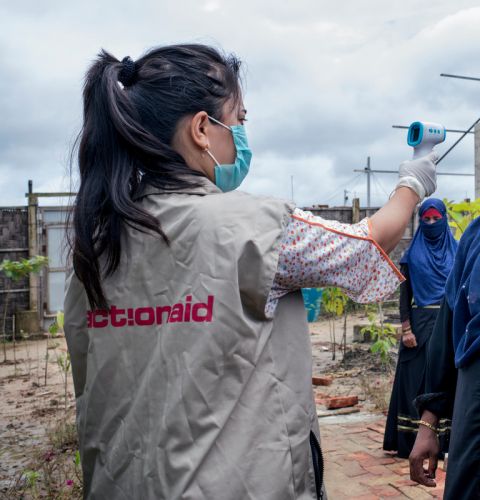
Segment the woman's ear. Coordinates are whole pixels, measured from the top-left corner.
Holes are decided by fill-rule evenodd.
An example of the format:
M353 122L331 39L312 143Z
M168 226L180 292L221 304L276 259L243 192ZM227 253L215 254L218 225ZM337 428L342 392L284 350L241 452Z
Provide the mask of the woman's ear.
M209 120L208 115L205 111L200 111L193 116L190 123L190 132L193 143L203 151L209 148L208 130L211 125Z

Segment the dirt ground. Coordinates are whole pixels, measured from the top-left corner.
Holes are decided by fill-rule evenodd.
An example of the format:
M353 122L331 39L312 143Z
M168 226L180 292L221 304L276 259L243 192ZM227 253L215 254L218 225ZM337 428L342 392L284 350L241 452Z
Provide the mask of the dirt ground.
M17 364L13 364L14 354L12 344L8 345L7 352L10 363L0 363L0 498L80 498L81 484L74 432L74 400L71 373L67 372L67 390L65 391L65 375L66 345L63 336L48 340L44 339L24 341L17 344L16 353ZM332 385L314 387L319 418L334 424L335 418L344 423L346 417L353 414L380 415L386 410L393 376L392 371L384 369L377 356L369 353L369 344L353 344L353 324L368 323L364 315L356 314L348 316L347 329L347 350L344 361L340 347L336 344L336 359L332 360L333 349L328 321L323 320L310 324L313 356L313 374L332 377ZM327 410L324 403L329 396L351 396L358 396L359 402L355 407L339 410ZM336 320L336 342L340 344L343 331L343 319ZM47 366L47 375L45 384L45 366ZM48 363L44 362L48 351Z
M330 386L324 386L314 387L317 404L317 413L319 417L330 417L336 413L343 414L350 412L385 413L388 407L393 380L395 363L397 354L396 349L391 349L389 366L382 364L379 356L370 352L371 343L353 342L353 325L368 325L367 315L360 313L348 315L347 322L346 351L344 356L341 345L344 327L343 319L335 320L335 360L333 360L333 348L328 321L324 319L310 324L310 328L312 344L313 366L313 375L332 377L333 381ZM337 411L331 410L325 411L323 400L331 396L357 396L360 403L353 408Z
M78 489L78 481L71 466L75 455L75 441L72 431L74 419L74 408L73 385L70 372L67 376L67 391L65 400L65 379L61 364L66 358L66 346L64 338L56 338L48 341L48 363L46 363L47 343L46 339L23 341L17 344L16 353L17 364L13 363L14 354L12 344L7 347L7 359L11 362L0 364L0 498L75 498L73 492ZM55 493L42 485L42 477L48 475L50 481L55 482ZM47 376L45 385L45 366L47 366Z

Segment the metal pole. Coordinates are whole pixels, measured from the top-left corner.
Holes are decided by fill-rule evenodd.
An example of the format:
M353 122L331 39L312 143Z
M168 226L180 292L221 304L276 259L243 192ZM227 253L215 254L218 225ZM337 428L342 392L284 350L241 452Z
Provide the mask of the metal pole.
M462 134L466 132L465 130L455 129L446 129L445 128L446 132L453 133L460 133ZM406 130L410 128L410 126L396 125L392 125L392 128L399 129L406 129ZM469 134L473 134L472 130L471 132L470 130Z
M474 176L474 174L472 173L462 173L442 172L437 172L437 176L443 175L454 176ZM387 173L398 174L398 170L382 170L372 169L369 171L373 174L374 173ZM366 173L366 169L361 170L359 169L355 169L352 171L357 172L359 172Z
M480 81L480 78L466 76L449 74L441 73L440 76L444 77L448 77L453 78L471 80L476 81Z
M347 204L348 198L348 190L344 189L344 206L348 205Z
M463 140L466 135L476 126L476 124L480 122L480 118L479 118L470 126L468 130L464 132L462 136L445 152L443 154L437 161L436 164L440 163L441 160L452 150L457 146L459 142Z
M480 197L480 131L477 125L480 120L479 118L465 133L460 138L437 162L437 163L452 149L456 146L456 144L462 140L464 136L474 128L474 156L475 174L474 185L475 197L476 199ZM480 81L480 78L474 77L441 73L440 76L475 81Z

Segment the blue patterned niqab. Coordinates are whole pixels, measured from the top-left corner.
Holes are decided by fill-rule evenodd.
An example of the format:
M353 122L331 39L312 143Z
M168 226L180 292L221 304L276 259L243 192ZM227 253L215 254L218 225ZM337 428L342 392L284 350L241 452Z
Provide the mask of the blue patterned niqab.
M453 264L456 251L458 244L454 238L449 227L445 204L441 200L434 198L423 201L419 211L420 223L409 248L405 253L400 262L407 264L415 303L421 307L440 303L445 293L445 284ZM430 208L434 208L442 215L442 219L430 224L422 220L422 215Z

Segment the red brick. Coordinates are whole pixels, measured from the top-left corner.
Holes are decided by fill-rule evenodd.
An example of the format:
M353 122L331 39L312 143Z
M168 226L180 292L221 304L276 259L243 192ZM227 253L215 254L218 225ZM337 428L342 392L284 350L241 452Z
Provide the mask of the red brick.
M359 459L359 463L364 467L369 467L381 465L376 458L373 457L369 459L367 458L363 459Z
M364 433L365 431L364 427L354 427L354 428L347 430L345 430L345 432L342 433L347 435L350 434Z
M344 474L349 477L356 477L362 475L367 474L367 471L356 462L354 461L346 461L348 462L343 462L340 464L343 475Z
M396 463L396 461L394 458L386 457L381 457L379 458L378 459L378 463L382 465L387 465Z
M442 499L444 494L444 489L442 486L441 488L437 487L433 489L429 489L428 492L434 498L438 499Z
M393 487L389 485L381 485L383 486L377 488L373 487L373 493L380 496L382 498L387 497L391 497L400 496L400 492L396 489Z
M399 479L392 481L392 483L395 487L410 486L415 486L418 484L413 481L409 479L399 478Z
M358 452L354 452L347 455L346 458L351 460L355 460L369 458L373 458L372 455L369 454L362 451L356 451Z
M410 470L409 466L408 465L400 464L396 464L389 467L390 470L395 473L402 476L407 475L409 476Z
M385 430L385 426L381 424L369 424L371 425L367 425L367 429L375 432L383 434Z
M327 386L331 385L333 380L332 377L327 377L313 376L312 379L312 384L316 386Z
M436 473L436 478L437 482L440 481L444 481L446 476L446 472L440 468L437 468Z
M381 498L379 496L368 494L364 495L358 496L357 495L356 500L381 500Z
M387 475L391 473L385 466L381 465L369 465L371 466L365 465L367 466L361 466L370 473L374 475Z
M398 489L408 498L418 500L432 500L430 493L422 489L418 485L414 486L403 486Z
M328 409L344 408L345 407L354 406L359 403L358 402L358 397L356 396L344 396L340 397L332 397L328 400L326 405Z

